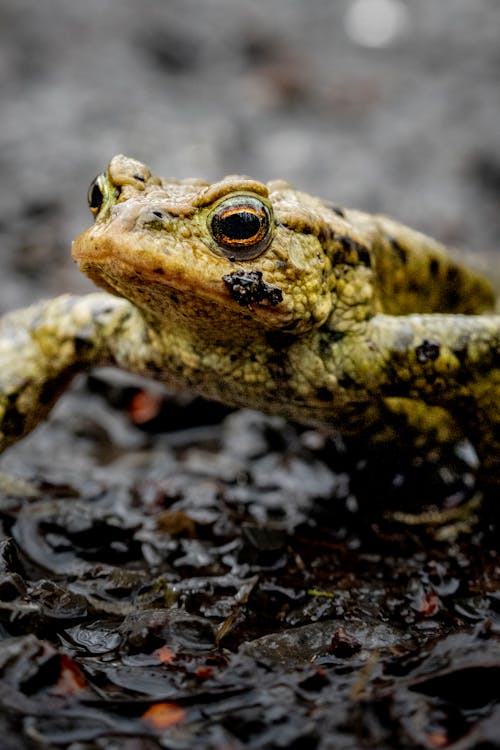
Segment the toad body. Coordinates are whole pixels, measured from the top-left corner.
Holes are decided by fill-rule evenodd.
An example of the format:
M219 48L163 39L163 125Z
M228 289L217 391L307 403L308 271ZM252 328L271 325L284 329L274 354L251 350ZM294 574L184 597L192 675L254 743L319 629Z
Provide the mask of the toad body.
M89 204L96 222L73 243L74 261L105 293L55 298L5 316L0 325L0 436L2 448L22 437L43 418L75 373L108 363L235 406L247 406L344 433L395 438L404 430L467 435L473 440L485 467L496 477L500 442L500 316L491 313L495 298L488 281L462 266L437 242L386 217L340 209L278 181L265 185L248 177L230 176L218 182L160 180L143 163L117 155L89 189Z

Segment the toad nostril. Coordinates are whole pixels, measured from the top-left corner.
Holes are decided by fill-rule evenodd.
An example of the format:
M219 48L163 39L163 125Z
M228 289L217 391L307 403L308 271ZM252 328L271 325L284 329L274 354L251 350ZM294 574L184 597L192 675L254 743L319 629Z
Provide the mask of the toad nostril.
M142 210L139 222L141 226L160 229L170 229L172 224L172 216L169 212L159 208L151 208L149 207Z

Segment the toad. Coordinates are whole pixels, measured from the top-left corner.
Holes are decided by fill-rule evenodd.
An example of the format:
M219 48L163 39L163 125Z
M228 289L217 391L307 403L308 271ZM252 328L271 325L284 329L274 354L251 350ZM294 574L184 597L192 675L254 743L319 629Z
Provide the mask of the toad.
M500 315L494 314L495 296L488 280L459 263L441 244L389 218L337 207L278 180L265 184L244 176L230 176L212 184L199 180L162 180L135 159L117 155L90 186L88 200L95 223L73 242L73 256L80 269L105 291L82 296L64 295L6 315L0 322L0 448L5 448L37 426L76 373L101 365L114 365L234 406L246 406L338 432L374 439L401 439L401 435L434 434L445 440L464 433L473 441L486 470L496 478L500 443Z

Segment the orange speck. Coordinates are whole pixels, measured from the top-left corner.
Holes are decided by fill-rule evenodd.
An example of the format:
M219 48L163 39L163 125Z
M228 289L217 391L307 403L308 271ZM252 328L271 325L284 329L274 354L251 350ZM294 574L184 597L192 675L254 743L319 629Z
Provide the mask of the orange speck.
M435 615L440 608L440 601L439 597L436 593L432 592L427 592L424 596L418 608L418 613L426 617L431 617Z
M214 669L213 667L209 666L201 666L196 669L195 674L197 678L204 680L209 678L213 675Z
M439 748L444 747L449 744L449 739L447 735L441 732L433 732L427 736L427 740L430 746Z
M172 662L175 658L175 653L166 645L164 645L159 648L153 651L152 655L156 657L163 664L168 664Z
M128 409L130 417L133 423L138 425L146 423L158 416L162 402L161 398L146 391L139 391L131 399Z
M86 687L86 683L85 678L77 665L71 658L63 653L60 658L60 672L57 682L50 691L54 694L67 697L76 694Z
M156 730L164 730L184 720L186 716L184 709L174 703L158 703L149 707L142 716L143 720Z

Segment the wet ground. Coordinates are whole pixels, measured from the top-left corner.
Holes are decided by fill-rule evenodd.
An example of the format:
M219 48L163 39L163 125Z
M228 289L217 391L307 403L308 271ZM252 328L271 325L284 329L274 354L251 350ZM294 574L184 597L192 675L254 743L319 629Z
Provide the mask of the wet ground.
M500 575L496 491L479 503L474 454L465 442L444 455L377 451L333 442L320 433L247 411L233 412L204 402L172 398L149 384L101 371L77 381L44 427L3 457L0 468L21 478L0 500L0 721L4 748L70 748L74 750L228 748L492 748L500 746ZM0 165L1 309L11 309L47 295L92 288L72 268L69 241L90 222L85 200L86 186L114 152L126 152L173 177L244 172L263 179L280 176L339 203L389 213L471 253L474 261L498 276L500 142L498 97L500 11L495 0L423 0L419 3L266 1L237 5L229 0L130 1L0 0ZM435 525L435 507L446 512Z
M195 403L179 406L117 382L103 373L69 395L48 424L5 459L5 467L35 484L38 492L27 498L22 486L13 488L0 504L4 539L0 548L0 653L2 721L9 748L61 747L82 750L121 748L218 748L497 747L499 734L500 612L497 528L489 515L455 540L454 509L475 498L473 474L465 462L452 457L435 461L400 455L397 467L388 456L341 450L317 433L245 410L224 415L220 408ZM447 523L434 527L431 515L412 525L396 513L403 508L416 512L433 502L451 512ZM133 424L148 405L151 412L166 409L172 419L171 431L156 432L154 419L141 427Z

